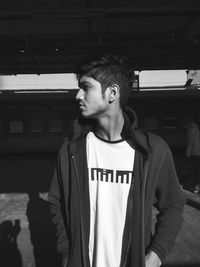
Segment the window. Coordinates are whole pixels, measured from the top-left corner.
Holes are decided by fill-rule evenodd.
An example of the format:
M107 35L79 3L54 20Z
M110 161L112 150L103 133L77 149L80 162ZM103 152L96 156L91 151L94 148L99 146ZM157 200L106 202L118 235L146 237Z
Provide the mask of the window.
M186 70L150 70L148 71L141 71L139 74L139 80L140 90L153 89L151 90L158 89L170 90L175 89L185 89L185 85L187 81L187 75Z
M173 117L167 117L163 118L163 128L168 129L173 129L177 128L178 124L178 122L177 118Z
M9 129L10 133L23 133L23 121L19 120L14 120L16 121L10 121L9 124Z
M65 74L59 73L61 74L43 74L39 75L35 74L11 75L1 75L0 78L0 90L53 90L57 90L61 89L62 90L77 89L78 87L78 83L77 83L75 75L72 73L63 73Z
M147 117L149 118L145 118L144 123L144 128L147 129L152 130L157 129L157 119L153 117Z
M20 92L24 91L28 92L32 91L36 92L47 91L67 91L71 89L78 89L78 83L74 74L72 73L60 73L58 74L44 74L36 75L38 74L8 75L4 75L0 76L0 91L7 90L13 90L16 92ZM188 71L184 70L147 70L143 71L134 71L137 79L133 86L133 90L166 90L181 89L179 90L185 89L185 85L188 79Z

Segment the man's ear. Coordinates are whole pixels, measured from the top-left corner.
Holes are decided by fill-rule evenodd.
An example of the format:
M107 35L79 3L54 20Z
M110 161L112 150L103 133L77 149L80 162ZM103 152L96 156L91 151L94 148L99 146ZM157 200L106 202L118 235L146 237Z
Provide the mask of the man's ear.
M115 84L114 83L111 87L110 85L109 101L111 103L117 99L119 98L120 93L120 89L119 85Z

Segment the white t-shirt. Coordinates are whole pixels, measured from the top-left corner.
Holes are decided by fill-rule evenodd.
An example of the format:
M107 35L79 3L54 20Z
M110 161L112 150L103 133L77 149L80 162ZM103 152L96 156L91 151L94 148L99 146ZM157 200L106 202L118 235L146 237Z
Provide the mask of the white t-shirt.
M90 226L89 249L90 267L119 267L121 258L122 240L125 222L128 196L131 184L133 181L133 169L135 152L126 141L122 140L115 142L108 142L95 136L91 131L87 136L87 155L89 178L90 210Z

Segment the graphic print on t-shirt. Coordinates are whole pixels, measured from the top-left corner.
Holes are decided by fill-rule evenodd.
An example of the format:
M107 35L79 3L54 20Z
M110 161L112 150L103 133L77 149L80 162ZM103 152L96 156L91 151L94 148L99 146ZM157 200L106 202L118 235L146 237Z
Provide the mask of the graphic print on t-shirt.
M127 142L122 140L116 143L105 142L96 137L91 131L87 137L87 156L89 180L90 208L90 226L89 249L90 267L100 267L104 266L109 267L119 267L120 265L122 241L124 227L126 214L127 202L131 184L134 182L133 175L134 156L135 152L133 148L131 148Z
M119 170L115 170L117 171L112 170L97 168L92 168L90 169L91 173L90 176L92 181L100 181L109 182L114 183L112 182L119 183L125 183L129 184L132 180L133 175L133 171ZM114 178L115 176L115 180Z

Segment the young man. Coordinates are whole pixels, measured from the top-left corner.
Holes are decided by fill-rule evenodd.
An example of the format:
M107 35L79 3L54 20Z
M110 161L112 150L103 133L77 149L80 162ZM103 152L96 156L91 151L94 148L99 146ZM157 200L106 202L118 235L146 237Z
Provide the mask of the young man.
M112 56L105 56L82 65L77 72L77 76L80 88L76 96L82 116L75 124L74 136L70 142L64 143L59 153L57 166L49 194L49 199L57 231L57 248L63 256L63 266L72 267L156 267L160 266L171 249L182 222L182 212L185 200L178 181L171 153L166 143L159 137L137 128L137 119L134 111L125 106L131 87L133 72L127 65L125 59ZM153 204L159 210L154 236L151 232L152 224L152 208Z
M186 152L186 156L189 158L191 158L194 168L195 175L194 186L194 193L198 194L199 192L200 194L200 113L195 113L193 117L193 122L190 123L187 129L187 137Z

